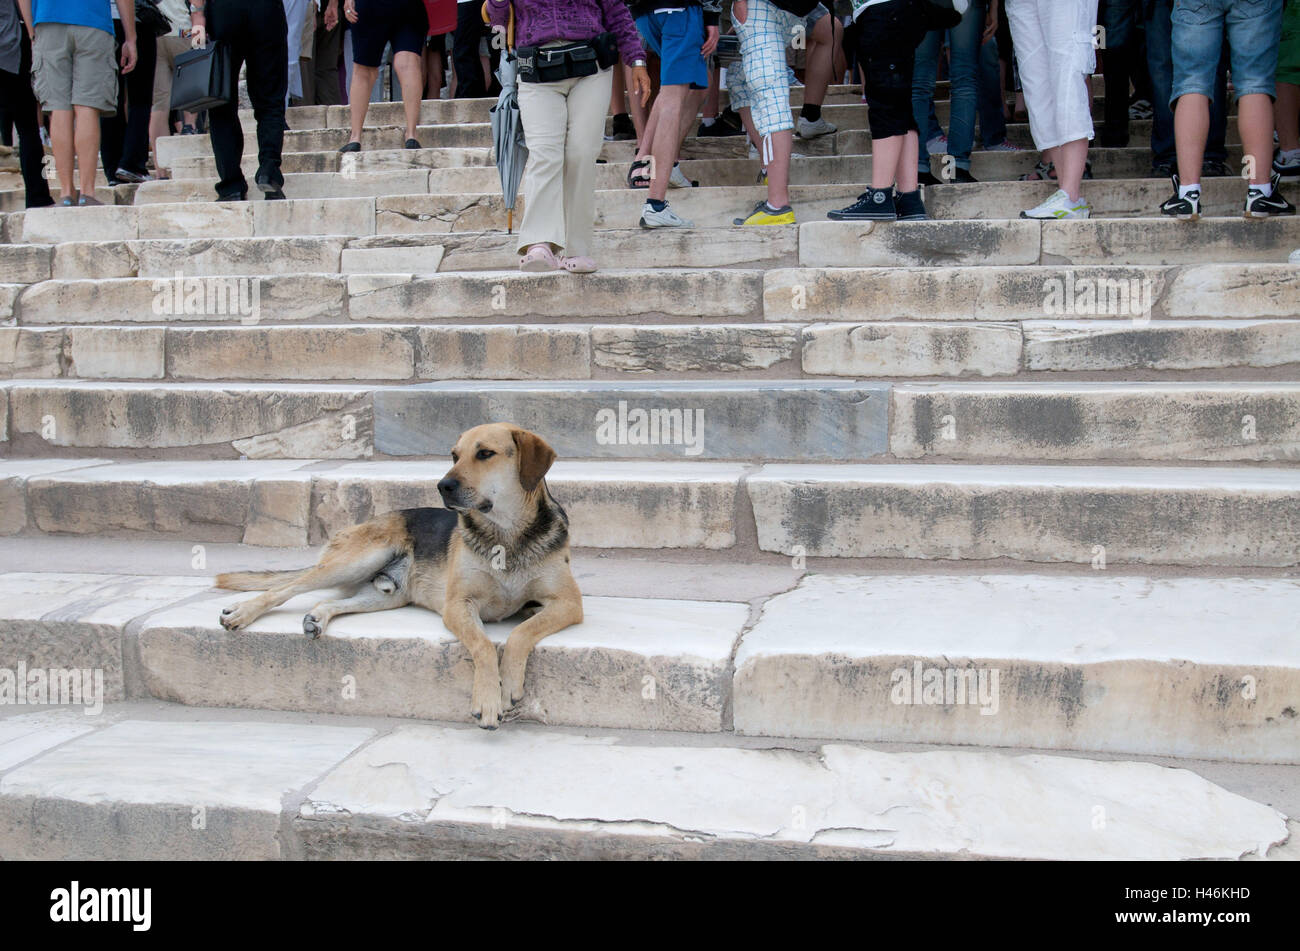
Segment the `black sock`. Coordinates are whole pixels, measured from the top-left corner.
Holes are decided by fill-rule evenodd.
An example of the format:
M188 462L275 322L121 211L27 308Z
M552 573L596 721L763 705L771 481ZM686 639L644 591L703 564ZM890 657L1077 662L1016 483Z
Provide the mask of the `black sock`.
M651 198L647 198L647 203L651 206L654 211L659 212L663 211L667 207L668 203L666 200L658 200Z
M812 104L805 103L802 107L801 116L814 123L821 118L821 106Z

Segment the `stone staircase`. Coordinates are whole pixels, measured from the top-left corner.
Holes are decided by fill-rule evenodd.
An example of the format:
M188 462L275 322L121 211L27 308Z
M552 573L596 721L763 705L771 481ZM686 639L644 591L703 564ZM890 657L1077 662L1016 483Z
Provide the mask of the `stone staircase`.
M1297 858L1300 808L1300 585L1300 267L1284 262L1300 242L1300 220L1243 220L1241 179L1207 179L1201 222L1159 219L1168 182L1147 179L1149 123L1133 122L1131 148L1093 151L1092 220L1042 223L1017 218L1054 186L1014 181L1038 154L975 152L976 184L928 188L932 222L833 224L823 213L852 201L870 173L870 139L856 89L832 86L824 113L841 131L796 147L791 189L800 225L742 231L730 221L765 195L743 138L687 139L682 169L705 186L668 195L696 229L655 234L635 227L642 196L623 187L631 143L606 143L597 184L597 275L519 274L489 147L488 100L424 102L419 150L400 150L400 104L374 104L361 154L339 157L347 117L341 106L290 109L284 202L215 203L207 137L171 137L158 147L174 179L108 190L108 207L6 212L0 229L0 858L725 857ZM460 431L499 418L539 431L561 455L547 480L569 512L587 619L537 647L519 717L491 735L469 725L470 661L436 616L417 608L338 618L319 642L301 636L301 616L320 596L299 597L233 636L217 624L218 609L242 596L209 588L219 570L307 565L329 534L385 510L438 503L435 486ZM103 677L100 715L4 700L4 671L90 669Z

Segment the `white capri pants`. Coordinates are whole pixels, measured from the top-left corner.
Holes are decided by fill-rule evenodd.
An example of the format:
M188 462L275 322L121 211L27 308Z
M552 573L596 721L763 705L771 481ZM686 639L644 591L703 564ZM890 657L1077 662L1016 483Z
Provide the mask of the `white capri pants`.
M1093 33L1097 20L1098 0L1005 0L1005 11L1010 28L1035 146L1041 151L1081 139L1093 140L1094 135L1090 98L1085 78L1096 70L1096 60Z

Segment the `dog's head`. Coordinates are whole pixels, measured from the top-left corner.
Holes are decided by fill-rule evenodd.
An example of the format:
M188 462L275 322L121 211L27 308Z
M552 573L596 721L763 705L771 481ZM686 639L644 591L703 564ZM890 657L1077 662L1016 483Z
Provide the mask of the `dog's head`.
M528 497L537 490L555 458L555 452L540 436L511 424L493 423L474 427L460 436L452 452L453 466L437 485L445 507L458 512L492 513L491 521L510 523L524 511Z

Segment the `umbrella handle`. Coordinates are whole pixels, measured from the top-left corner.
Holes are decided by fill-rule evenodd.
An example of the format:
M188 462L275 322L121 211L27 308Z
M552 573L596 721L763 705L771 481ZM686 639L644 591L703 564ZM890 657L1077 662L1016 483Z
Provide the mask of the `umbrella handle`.
M512 2L509 7L507 30L507 45L508 49L514 49L515 45L515 14ZM490 24L490 17L487 0L482 4L481 13L482 19L485 24Z

